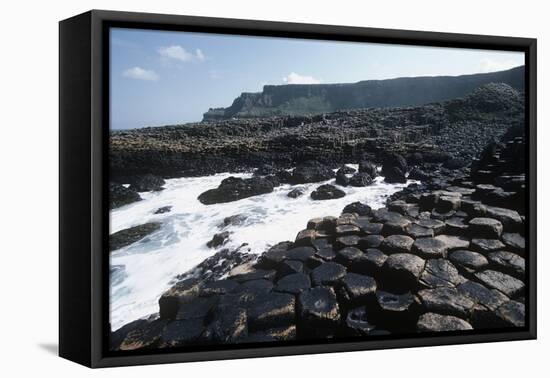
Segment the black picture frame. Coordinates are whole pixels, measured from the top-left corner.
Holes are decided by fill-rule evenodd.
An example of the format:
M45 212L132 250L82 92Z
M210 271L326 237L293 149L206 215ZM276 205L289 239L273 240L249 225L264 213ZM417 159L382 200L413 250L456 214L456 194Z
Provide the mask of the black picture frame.
M257 357L458 344L535 339L537 334L536 293L536 39L336 26L153 14L93 10L60 22L59 78L59 151L60 157L59 292L59 356L90 367L101 367ZM445 333L373 338L366 341L349 340L310 344L207 348L183 351L122 354L109 353L107 347L108 315L108 210L107 201L108 165L107 148L109 124L108 29L113 26L145 29L190 31L213 33L398 44L411 45L518 51L525 52L526 131L528 147L528 206L526 210L527 243L526 283L529 291L525 299L526 311L526 327L506 330L494 330L472 334Z

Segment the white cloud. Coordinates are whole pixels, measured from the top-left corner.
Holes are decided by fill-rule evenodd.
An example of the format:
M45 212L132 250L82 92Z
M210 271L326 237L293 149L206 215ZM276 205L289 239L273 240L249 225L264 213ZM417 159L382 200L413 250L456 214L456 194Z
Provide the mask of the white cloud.
M289 75L283 78L283 82L287 84L318 84L322 81L311 76L303 75L293 72L292 71Z
M161 56L166 59L172 59L177 60L183 62L191 62L196 61L201 62L205 60L206 58L204 54L200 49L196 49L195 53L190 52L185 49L182 46L176 45L165 47L161 47L158 51Z
M124 71L123 74L124 77L135 79L149 81L155 81L159 79L159 75L154 71L152 70L148 70L135 66L137 67L130 68Z
M513 68L521 65L524 63L517 61L511 60L507 60L499 61L487 58L481 60L480 67L480 72L492 72L501 71Z

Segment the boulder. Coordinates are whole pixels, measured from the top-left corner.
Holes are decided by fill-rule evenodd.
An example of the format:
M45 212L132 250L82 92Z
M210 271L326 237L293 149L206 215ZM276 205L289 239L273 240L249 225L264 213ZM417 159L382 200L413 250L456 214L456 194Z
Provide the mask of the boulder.
M165 185L165 181L160 177L150 174L144 174L146 175L135 176L130 178L129 183L130 184L129 189L139 192L159 191L164 189L162 185Z
M373 299L376 291L377 287L376 281L370 276L362 275L354 273L347 273L343 279L343 288L345 292L347 298L349 298L349 301L353 303L366 303L369 299Z
M459 249L466 249L470 246L470 242L468 238L460 236L445 235L441 234L434 238L442 242L446 245L448 251Z
M317 234L315 230L310 229L307 229L299 231L295 239L294 244L297 246L310 246L312 242L316 238Z
M358 245L362 250L365 250L371 248L379 248L384 239L384 237L380 235L369 235L365 237L363 237L359 240Z
M505 248L505 246L500 240L496 239L487 239L475 238L471 240L471 248L476 251L486 254L490 252L499 250Z
M328 184L325 184L320 186L311 193L311 198L314 200L327 200L341 198L345 196L345 192L339 189L332 185Z
M167 291L160 296L159 303L159 315L161 319L174 319L176 316L182 303L186 303L191 301L199 295L202 284L201 280L194 278L184 280L180 281Z
M129 245L137 242L143 239L149 235L157 231L162 227L162 223L157 222L148 223L122 230L114 233L109 236L109 250L114 251Z
M227 243L229 239L230 233L229 231L223 231L225 232L218 233L214 235L212 239L208 242L207 241L207 246L210 248L217 248Z
M416 239L417 238L425 238L434 237L434 230L431 228L421 226L415 223L411 223L406 229L406 234Z
M359 173L354 174L349 180L349 185L355 187L362 187L370 185L373 181L370 175L366 173L359 172Z
M521 254L524 254L525 248L525 238L518 233L503 233L502 236L502 240L506 245L509 248L514 251L516 251Z
M341 319L340 310L334 289L325 287L315 287L301 293L298 297L298 307L301 324L307 329L314 330L318 328L323 329L329 329L337 327Z
M509 300L505 295L498 291L494 289L489 289L481 284L470 280L468 280L457 286L458 291L462 294L466 296L476 303L480 304L489 309L494 311L501 305Z
M294 199L299 197L303 195L305 193L305 189L300 187L293 189L287 193L287 196Z
M521 217L517 211L498 207L486 206L486 215L491 218L499 220L502 224L505 231L507 232L519 230L523 227L523 221Z
M353 203L346 205L342 211L342 213L354 213L360 216L371 216L372 214L372 210L370 206L366 204L359 202L353 202Z
M155 214L163 214L171 211L172 207L173 206L165 206L157 209L154 213Z
M438 235L443 233L445 229L445 223L442 221L434 219L428 219L430 218L426 219L420 219L415 223L419 225L419 226L428 228L432 229L435 235Z
M407 179L405 175L405 172L400 169L397 167L391 167L381 173L384 175L384 181L388 183L406 183Z
M469 323L464 320L454 316L436 314L437 313L430 313L432 312L421 315L417 324L418 331L423 332L432 332L455 331L459 331L472 330L473 328Z
M141 200L140 195L136 191L119 184L109 183L109 205L111 210L116 208L136 202Z
M496 313L498 317L503 321L503 325L513 327L521 327L525 326L525 304L515 301L509 301L498 308Z
M364 173L368 174L373 180L377 175L377 168L375 164L371 162L367 161L363 161L359 163L359 171L360 173Z
M198 200L205 205L230 202L258 195L265 194L272 192L274 188L272 182L260 177L254 177L247 179L232 177L228 177L221 182L218 188L208 190L199 195Z
M329 180L335 176L333 170L328 167L323 165L316 161L309 161L298 166L293 170L291 179L290 180L292 184L300 184L311 183Z

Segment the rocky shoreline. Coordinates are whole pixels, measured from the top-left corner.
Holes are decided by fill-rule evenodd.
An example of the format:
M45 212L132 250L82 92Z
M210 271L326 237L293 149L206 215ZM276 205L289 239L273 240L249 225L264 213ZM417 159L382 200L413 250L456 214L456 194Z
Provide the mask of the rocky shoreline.
M516 110L523 105L510 100L515 94L500 86L501 96L496 99L482 91L477 93L475 103L464 99L453 111L460 115L467 106L493 110L482 114L485 119L476 121L460 119L445 125L451 130L425 137L429 142L456 152L442 162L431 159L438 149L421 149L419 144L395 143L378 154L392 164L382 168L387 179L401 179L401 175L420 180L422 184L413 184L389 198L385 207L374 211L365 203L350 203L339 216L311 219L294 241L285 241L275 245L256 259L245 253L246 245L234 251L223 249L192 271L179 277L179 281L159 299L159 312L149 318L131 322L111 334L111 349L120 351L142 349L230 343L244 343L448 331L460 331L525 326L525 256L525 145L521 112ZM255 181L262 180L258 194L284 179L293 182L323 179L323 162L318 160L285 177L279 166L261 167ZM208 203L216 203L227 184L237 200L243 195L255 195L256 184L232 180L204 197ZM356 180L366 185L375 173L366 162L357 173L347 172L333 173L337 185L350 185L349 179L360 173ZM368 160L362 153L360 162ZM490 142L497 137L501 142Z

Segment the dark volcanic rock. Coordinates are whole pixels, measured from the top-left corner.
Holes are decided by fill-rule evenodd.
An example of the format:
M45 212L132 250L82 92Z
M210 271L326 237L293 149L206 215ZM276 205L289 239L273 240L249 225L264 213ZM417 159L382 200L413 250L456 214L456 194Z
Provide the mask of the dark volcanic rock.
M484 284L501 292L510 297L513 297L522 293L525 286L523 282L513 277L503 273L497 271L491 270L484 270L486 271L479 272L475 274L476 278Z
M173 206L165 206L160 208L159 208L153 213L156 214L161 214L166 213L171 211L172 207Z
M346 273L346 268L338 263L331 262L327 262L322 264L316 268L311 272L311 277L313 285L317 286L334 285L340 282Z
M288 192L287 196L291 198L297 198L303 195L305 191L304 188L295 188Z
M311 198L314 200L327 200L340 198L345 196L345 192L339 189L332 185L328 184L325 184L320 186L315 190L311 194Z
M472 330L473 328L469 323L464 320L454 316L435 314L437 313L427 313L420 316L417 326L418 330L422 332L432 332L453 331L457 331Z
M162 224L158 222L152 222L122 230L110 235L109 238L109 247L110 251L113 251L134 243L142 239L156 231L159 230Z
M359 173L354 174L349 180L349 185L351 186L358 187L362 187L370 185L373 181L370 175L366 173L359 172Z
M469 272L473 272L482 269L488 265L488 261L486 257L479 253L467 250L456 250L450 254L449 259L455 264L459 267L465 269Z
M522 236L518 233L506 233L502 234L502 239L505 244L510 248L513 250L517 251L519 253L523 254L525 249L525 240L523 236Z
M305 290L308 290L311 286L311 282L309 276L305 274L301 273L293 273L285 276L278 281L274 289L276 291L292 294L298 294Z
M200 339L204 331L204 318L192 318L190 319L178 320L170 322L163 330L161 335L160 346L161 348L172 347L176 347L195 344Z
M214 235L212 239L208 242L207 241L207 246L210 248L216 248L221 246L225 244L229 240L230 232L228 231L223 231L225 232L218 233Z
M468 297L473 301L482 305L491 310L494 310L504 303L508 301L508 298L503 294L496 290L488 288L476 282L472 281L466 281L457 286L458 291L464 295Z
M359 171L360 173L364 173L368 174L373 180L377 175L377 168L375 164L371 162L367 161L363 161L359 163Z
M400 169L397 167L391 167L381 173L384 175L384 180L389 183L406 183L407 179L406 180L405 172Z
M385 238L380 247L382 251L383 251L389 254L402 253L409 253L414 242L415 241L411 237L403 235L392 235Z
M124 351L151 348L155 347L158 343L161 337L162 331L166 324L166 321L159 319L150 322L146 321L147 322L134 323L136 326L126 334L118 347L119 350Z
M341 318L340 310L334 290L332 288L320 287L316 287L301 293L298 298L298 305L301 323L307 328L314 329L319 328L323 329L336 327L339 323Z
M369 298L373 298L376 291L377 285L375 280L371 277L354 273L347 273L343 280L343 289L345 290L346 296L351 302L358 303L365 303Z
M474 238L471 242L471 248L482 253L487 253L505 248L505 246L500 240L496 239L486 239Z
M328 167L318 162L314 161L310 161L298 166L293 170L291 179L291 183L296 184L300 184L317 182L329 180L335 176L334 172Z
M517 327L523 327L525 324L525 304L515 301L510 301L498 308L497 312L497 316L503 321L504 325L508 326Z
M423 258L429 258L446 257L447 251L447 244L440 240L435 238L420 238L416 239L412 247L412 252L418 255Z
M226 343L235 343L244 340L248 335L247 313L246 309L239 307L237 303L232 306L223 306L217 309L215 312L214 318L206 328L202 336L207 342Z
M372 210L370 206L366 204L359 202L353 202L353 203L346 205L342 211L342 213L354 213L360 216L371 216L372 214Z
M129 189L139 192L158 191L163 189L165 182L162 178L151 174L147 174L145 175L135 176L130 179L130 185Z
M140 195L134 190L125 187L119 184L110 183L109 188L109 193L110 209L113 209L141 200Z
M253 177L249 179L244 179L233 177L223 179L218 188L208 190L197 197L201 203L208 205L212 204L230 202L253 196L269 193L273 191L273 185L271 181L258 177Z
M469 221L469 229L472 235L478 237L489 238L498 238L501 236L503 229L502 223L496 219L488 218L474 218Z
M349 336L363 336L367 335L373 331L376 327L371 323L369 321L367 312L364 306L361 306L348 311L345 321L344 328L345 328L344 333Z
M295 322L295 298L293 295L281 293L266 293L260 297L249 306L247 314L249 329L253 330L260 329L268 329L291 324Z
M400 289L405 288L414 288L424 268L425 260L417 256L407 253L397 253L389 256L386 260L384 266L385 274L382 276L385 283L392 287L395 287Z
M422 290L418 293L424 305L428 311L448 315L452 315L464 318L468 317L475 303L467 297L454 288L440 287L439 288Z
M516 254L510 252L504 251L496 251L498 252L493 252L488 255L488 258L491 264L492 264L499 270L521 279L525 274L525 259Z
M458 271L452 263L445 259L431 259L426 262L425 268L420 278L421 284L429 288L446 287L454 287L459 284L463 283L466 279L460 275Z

